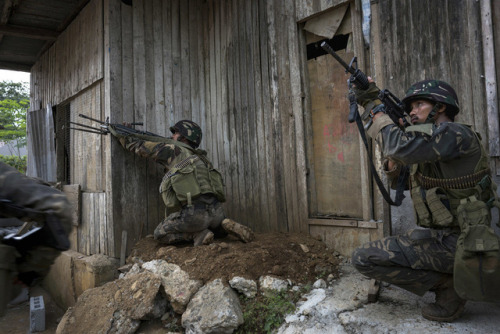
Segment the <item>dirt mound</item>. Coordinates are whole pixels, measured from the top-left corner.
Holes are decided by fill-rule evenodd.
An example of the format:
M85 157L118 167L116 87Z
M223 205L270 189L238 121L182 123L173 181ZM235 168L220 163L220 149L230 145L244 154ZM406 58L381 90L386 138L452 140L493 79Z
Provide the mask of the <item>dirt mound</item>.
M145 262L156 259L163 259L170 263L176 264L189 274L191 279L199 279L205 283L217 278L228 280L235 276L255 280L264 275L271 275L291 280L295 283L305 284L315 281L317 277L325 277L332 273L336 278L339 260L333 254L333 250L328 249L324 243L304 234L280 233L256 233L255 240L249 243L244 243L231 236L215 240L211 245L194 247L190 244L171 246L165 246L160 244L150 236L141 240L136 244L126 262L131 263L141 260Z

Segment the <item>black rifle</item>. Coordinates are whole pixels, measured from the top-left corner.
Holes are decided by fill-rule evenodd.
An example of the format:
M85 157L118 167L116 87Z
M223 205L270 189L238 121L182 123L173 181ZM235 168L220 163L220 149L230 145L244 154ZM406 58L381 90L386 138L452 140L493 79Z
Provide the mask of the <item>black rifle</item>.
M156 137L165 138L161 136L147 131L137 130L133 128L120 124L114 123L109 123L109 117L104 121L98 120L82 114L79 114L80 117L91 120L100 124L98 128L83 124L74 122L69 123L80 126L80 128L70 127L70 129L75 130L105 135L111 132L109 130L110 125L118 133L124 135L131 135L129 134L137 135L141 135L151 137ZM141 126L144 124L141 122L134 123L130 123L131 127L136 125Z
M341 57L337 55L331 46L325 41L320 44L320 46L331 55L345 68L346 72L351 73L349 81L350 89L353 84L359 89L364 90L368 89L369 81L365 73L357 68L357 57L353 57L350 64L345 63ZM385 112L397 126L401 126L398 120L402 119L404 128L410 125L406 118L407 114L405 113L403 103L393 94L388 89L384 89L380 90L378 98L381 100L385 107ZM351 108L348 118L351 123L355 121L355 111ZM368 127L372 124L369 121Z
M324 40L320 46L331 55L345 68L346 72L351 73L351 77L348 81L350 110L348 119L350 123L356 122L361 137L368 153L370 152L369 145L366 137L365 130L372 124L372 118L368 121L366 126L363 125L359 112L355 95L352 89L353 85L362 90L366 90L369 85L368 76L357 68L357 58L354 56L349 65L339 56L335 52L331 46ZM404 128L409 125L406 116L402 102L396 96L386 89L380 91L378 97L385 106L385 112L397 126ZM369 158L372 174L383 197L390 205L399 206L405 197L404 192L409 174L409 166L403 166L400 172L397 183L396 195L394 200L391 199L380 178L373 163L371 155ZM403 122L403 125L400 124L400 118Z

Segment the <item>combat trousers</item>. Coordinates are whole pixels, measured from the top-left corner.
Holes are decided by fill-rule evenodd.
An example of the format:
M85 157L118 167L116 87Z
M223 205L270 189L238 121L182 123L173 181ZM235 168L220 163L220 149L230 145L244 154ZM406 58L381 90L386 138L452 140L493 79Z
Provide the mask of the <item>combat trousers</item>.
M371 278L393 284L421 296L435 285L446 275L453 274L453 267L458 233L450 230L414 229L402 235L389 237L368 243L355 250L352 256L352 263L359 272Z
M194 239L198 233L202 232L208 229L214 233L216 237L221 236L226 234L221 226L221 222L225 219L225 215L222 204L213 198L209 204L206 200L194 200L192 206L184 206L181 211L170 214L157 226L154 232L154 238L164 244L173 244L185 241L190 241Z

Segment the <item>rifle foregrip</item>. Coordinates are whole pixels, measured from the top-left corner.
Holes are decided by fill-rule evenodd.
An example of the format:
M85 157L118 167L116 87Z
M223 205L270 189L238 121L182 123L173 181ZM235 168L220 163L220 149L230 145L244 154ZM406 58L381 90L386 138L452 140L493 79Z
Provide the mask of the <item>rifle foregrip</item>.
M364 90L368 89L369 85L368 77L362 71L358 69L357 68L355 72L351 77L351 82L355 84L359 89Z

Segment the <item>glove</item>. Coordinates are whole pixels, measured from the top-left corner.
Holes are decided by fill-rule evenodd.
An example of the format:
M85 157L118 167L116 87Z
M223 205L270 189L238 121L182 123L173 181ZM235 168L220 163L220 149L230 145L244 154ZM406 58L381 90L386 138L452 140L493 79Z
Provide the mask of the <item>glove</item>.
M118 134L113 125L108 125L107 128L110 133L114 136L118 138L119 138L122 136Z
M117 138L120 143L123 147L126 147L127 139L128 136L123 135L118 133L114 127L113 125L108 125L108 130L113 136Z
M362 90L358 88L354 87L352 89L355 95L357 103L361 105L365 110L364 116L370 112L374 107L382 103L378 96L380 91L374 82L371 82L366 90Z

